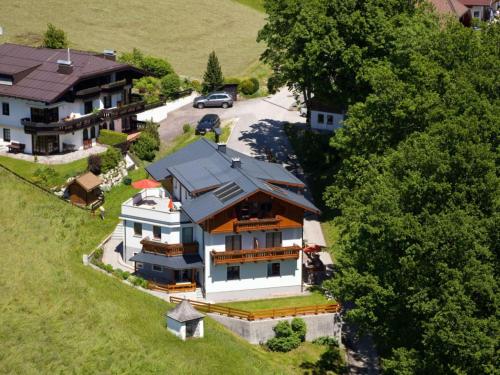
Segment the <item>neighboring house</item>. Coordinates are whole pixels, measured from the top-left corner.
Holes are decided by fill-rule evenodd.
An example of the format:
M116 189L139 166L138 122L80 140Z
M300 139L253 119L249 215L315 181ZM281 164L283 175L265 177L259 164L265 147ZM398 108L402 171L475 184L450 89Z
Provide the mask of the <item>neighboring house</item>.
M472 19L478 19L484 21L488 21L492 20L494 16L496 11L500 8L500 0L459 0L463 5L470 9Z
M124 258L127 263L134 264L137 273L148 279L153 280L167 291L193 291L200 287L207 299L218 300L257 298L300 293L302 289L303 221L305 212L318 213L318 209L299 193L304 187L303 183L280 165L257 160L226 147L203 138L146 168L155 180L162 182L163 188L145 189L123 203L120 217L124 225Z
M84 206L90 205L102 199L102 194L100 186L103 182L101 178L95 175L91 172L88 172L76 178L68 184L68 190L69 198L72 203L77 205Z
M334 131L341 127L345 116L343 111L338 104L325 100L314 97L309 101L308 106L310 113L310 124L312 129L328 131Z
M469 8L463 4L462 4L461 0L429 0L434 7L437 13L444 15L450 15L456 17L463 25L469 26L471 19L471 12Z
M109 50L99 55L88 52L39 48L4 43L0 48L0 145L9 143L22 144L23 152L44 155L82 149L92 147L101 128L127 132L134 130L137 126L135 115L151 107L139 101L131 94L132 80L144 76L141 71L129 65L116 62L114 52Z

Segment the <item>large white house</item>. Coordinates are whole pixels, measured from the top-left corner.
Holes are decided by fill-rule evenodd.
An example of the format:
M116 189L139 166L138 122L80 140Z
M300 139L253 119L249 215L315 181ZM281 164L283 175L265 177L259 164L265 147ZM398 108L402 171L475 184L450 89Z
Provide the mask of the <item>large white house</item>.
M70 50L58 50L23 46L12 44L2 44L0 50L0 145L7 146L16 151L44 155L88 148L94 144L101 127L119 131L131 131L137 126L135 114L149 108L144 102L136 101L131 93L132 79L144 76L141 71L129 65L116 62L114 52L110 51L100 54Z
M169 291L195 291L198 287L209 300L247 299L300 293L302 289L303 218L306 211L318 213L318 209L301 194L304 184L280 165L260 161L202 138L198 141L148 167L149 174L164 185L160 188L143 190L122 204L121 216L124 226L124 249L123 254L125 261L134 266L137 273Z

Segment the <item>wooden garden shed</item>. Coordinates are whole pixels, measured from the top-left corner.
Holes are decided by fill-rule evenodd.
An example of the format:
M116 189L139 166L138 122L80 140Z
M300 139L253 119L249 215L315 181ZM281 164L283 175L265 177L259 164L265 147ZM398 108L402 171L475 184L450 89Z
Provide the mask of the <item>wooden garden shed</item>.
M70 201L75 204L83 206L91 205L95 202L100 200L102 193L100 187L102 180L91 172L87 172L73 180L68 186Z

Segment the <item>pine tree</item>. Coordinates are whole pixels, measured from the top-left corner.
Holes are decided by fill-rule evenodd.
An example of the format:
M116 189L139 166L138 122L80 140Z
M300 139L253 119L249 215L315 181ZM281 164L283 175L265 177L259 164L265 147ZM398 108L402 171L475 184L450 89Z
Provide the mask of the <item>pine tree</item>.
M56 28L53 24L49 23L47 26L47 30L44 35L43 45L42 46L46 48L59 49L64 48L68 48L69 44L66 34L64 30Z
M204 79L203 84L203 91L206 92L212 91L218 89L223 83L223 76L219 61L214 51L212 51L209 56L207 64L207 68L203 78Z

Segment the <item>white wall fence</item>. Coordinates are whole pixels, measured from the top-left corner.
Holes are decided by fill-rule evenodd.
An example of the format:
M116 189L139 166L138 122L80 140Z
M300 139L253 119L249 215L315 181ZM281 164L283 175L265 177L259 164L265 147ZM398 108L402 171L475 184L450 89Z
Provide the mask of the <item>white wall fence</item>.
M151 121L158 122L162 121L166 119L169 113L182 107L190 103L192 103L194 98L199 94L194 91L191 95L184 97L178 99L167 103L163 106L152 109L138 114L136 118L140 121Z

